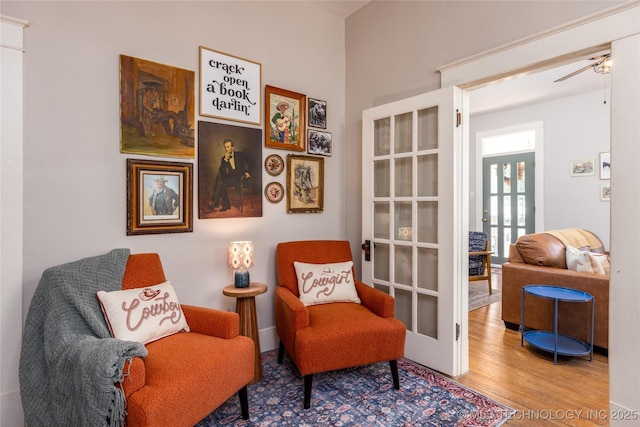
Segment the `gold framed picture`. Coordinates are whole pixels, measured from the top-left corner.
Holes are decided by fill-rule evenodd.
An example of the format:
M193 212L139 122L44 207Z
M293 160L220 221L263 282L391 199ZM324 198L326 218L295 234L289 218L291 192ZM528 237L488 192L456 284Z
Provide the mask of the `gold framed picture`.
M127 159L127 235L154 234L166 233L193 232L192 223L193 216L192 209L193 192L192 183L192 163L152 161L133 159Z
M305 130L306 116L306 95L266 85L265 90L265 146L267 147L305 152L306 148L306 134Z
M287 209L287 213L314 213L323 212L324 202L324 158L311 156L289 154L287 157L287 179L286 183Z

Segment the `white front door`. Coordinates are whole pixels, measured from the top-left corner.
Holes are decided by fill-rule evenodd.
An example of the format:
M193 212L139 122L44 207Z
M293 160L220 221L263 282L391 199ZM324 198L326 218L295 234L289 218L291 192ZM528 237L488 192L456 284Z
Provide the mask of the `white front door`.
M444 373L455 376L467 371L467 334L460 334L461 327L467 324L467 298L461 298L467 293L468 209L468 151L460 124L462 91L455 86L372 108L363 112L362 235L371 248L363 253L362 268L363 281L395 297L395 314L407 327L405 357Z

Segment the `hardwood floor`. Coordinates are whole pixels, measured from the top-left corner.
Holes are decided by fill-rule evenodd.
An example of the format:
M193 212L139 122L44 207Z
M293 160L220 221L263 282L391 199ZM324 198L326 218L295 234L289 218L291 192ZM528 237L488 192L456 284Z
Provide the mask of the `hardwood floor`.
M521 348L519 333L505 328L501 318L501 303L495 303L469 312L470 371L454 380L516 410L505 426L609 426L609 385L608 358L596 352L592 362L586 357L558 357L558 364L554 366L552 354L536 350L526 344ZM501 275L497 274L491 277L495 288L501 288Z

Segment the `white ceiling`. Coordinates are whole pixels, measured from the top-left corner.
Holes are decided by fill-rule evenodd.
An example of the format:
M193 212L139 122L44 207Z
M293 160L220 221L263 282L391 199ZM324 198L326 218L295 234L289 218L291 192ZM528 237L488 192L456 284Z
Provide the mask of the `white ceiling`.
M593 63L593 61L582 60L570 64L529 75L504 81L471 91L470 100L470 114L475 114L505 109L574 95L602 90L604 100L605 87L610 88L610 75L599 74L590 69L561 82L554 83L555 80Z

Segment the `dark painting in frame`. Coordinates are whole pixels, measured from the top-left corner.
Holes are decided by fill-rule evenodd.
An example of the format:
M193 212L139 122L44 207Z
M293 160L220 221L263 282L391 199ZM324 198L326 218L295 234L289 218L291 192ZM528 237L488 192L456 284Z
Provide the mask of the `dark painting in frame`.
M266 85L265 88L265 147L305 152L306 148L306 95L299 93Z
M262 217L262 200L262 129L203 121L199 121L198 126L198 218L204 219L247 217ZM227 145L233 152L233 161L228 154Z
M312 156L288 154L287 159L287 176L286 187L287 209L287 213L316 213L323 212L324 204L324 158Z
M308 126L323 129L327 129L327 102L325 101L313 98L308 98Z
M153 234L187 232L192 232L193 215L192 211L193 187L192 164L188 163L127 159L127 235Z
M194 93L195 75L194 71L183 69L125 55L120 55L120 152L125 153L166 157L187 158L191 159L195 157L195 147L194 140L195 128Z

